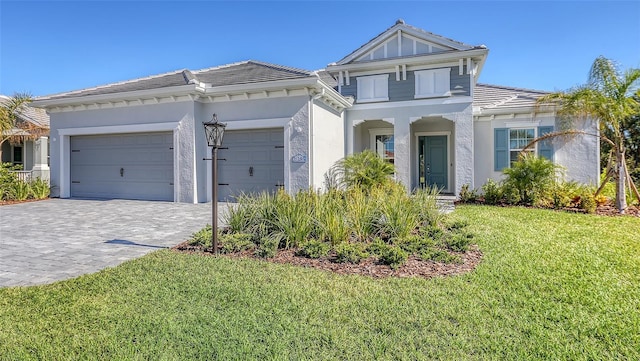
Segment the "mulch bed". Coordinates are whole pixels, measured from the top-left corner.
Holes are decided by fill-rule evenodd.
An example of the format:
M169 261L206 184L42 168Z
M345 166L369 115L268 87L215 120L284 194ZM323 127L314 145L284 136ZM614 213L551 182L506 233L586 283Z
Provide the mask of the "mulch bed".
M44 198L42 199L29 199L20 201L16 200L0 200L0 206L16 204L31 202L35 202L50 199L48 198Z
M280 264L289 264L302 267L308 267L336 273L343 275L361 275L375 278L396 277L415 277L430 278L457 275L473 271L482 259L482 253L476 245L472 245L467 253L455 253L463 259L460 264L455 263L447 264L430 261L423 261L411 255L404 265L394 270L387 265L378 263L375 257L371 257L357 264L335 262L335 255L330 255L326 258L312 259L296 255L294 250L279 250L276 256L272 258L264 258L256 257L252 251L219 255L223 257L236 258L252 258ZM206 251L199 247L190 246L186 241L171 249L177 252L197 253L207 255L213 255L208 250Z

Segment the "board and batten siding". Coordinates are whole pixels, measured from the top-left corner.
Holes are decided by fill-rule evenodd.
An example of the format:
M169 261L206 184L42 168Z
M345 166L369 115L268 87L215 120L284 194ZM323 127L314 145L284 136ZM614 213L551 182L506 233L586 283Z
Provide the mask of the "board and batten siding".
M396 73L381 73L389 75L388 82L388 96L390 102L406 101L415 100L415 71L407 71L407 80L396 81ZM450 91L457 91L451 96L470 96L470 75L466 73L466 66L463 66L463 74L459 76L459 66L451 67L450 80ZM341 86L341 94L344 96L353 96L356 100L357 105L357 77L353 75L350 79L350 84Z

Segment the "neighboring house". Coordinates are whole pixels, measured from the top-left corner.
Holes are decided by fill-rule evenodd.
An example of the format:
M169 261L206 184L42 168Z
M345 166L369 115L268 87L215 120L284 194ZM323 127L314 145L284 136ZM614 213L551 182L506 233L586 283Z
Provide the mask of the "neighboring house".
M222 201L242 192L272 191L281 187L289 192L324 186L324 175L334 162L351 153L371 149L396 165L396 178L409 189L434 185L456 195L464 184L479 188L489 178L500 179L502 170L532 138L558 128L559 124L552 109L536 110L535 101L543 92L476 83L489 51L483 46L470 46L399 22L341 60L315 72L254 61L248 61L195 71L183 70L39 98L32 104L46 109L51 117L51 177L60 197L94 197L169 200L184 202L205 202L211 199L211 164L202 124L214 115L227 124L223 146L219 153L219 193ZM585 137L569 143L549 142L538 144L533 151L567 167L567 178L586 183L598 183L599 152L597 137Z
M16 123L20 123L21 126L8 130L2 134L2 143L0 147L0 159L2 163L10 163L14 165L18 165L22 167L22 171L18 172L21 178L25 180L38 177L49 180L49 174L48 139L49 131L49 117L43 109L36 108L29 106L25 106L16 112L17 119ZM0 94L0 102L8 101L9 97Z

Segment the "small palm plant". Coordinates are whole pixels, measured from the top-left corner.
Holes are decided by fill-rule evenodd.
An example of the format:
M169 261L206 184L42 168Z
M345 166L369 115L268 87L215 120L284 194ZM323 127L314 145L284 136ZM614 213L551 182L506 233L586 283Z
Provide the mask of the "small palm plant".
M383 159L377 154L370 150L366 150L362 152L350 155L335 164L329 172L331 180L330 185L340 184L347 188L359 187L363 189L368 190L377 185L384 184L392 180L395 169L393 165Z

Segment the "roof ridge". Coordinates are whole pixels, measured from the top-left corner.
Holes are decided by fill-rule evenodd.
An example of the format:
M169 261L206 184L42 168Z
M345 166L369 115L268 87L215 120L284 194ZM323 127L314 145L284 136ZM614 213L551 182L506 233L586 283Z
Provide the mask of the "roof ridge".
M313 71L311 71L299 68L271 63L261 61L253 60L249 60L248 62L272 68L277 69L294 72L298 73L302 73L308 75L313 75Z
M233 66L249 63L252 60L242 60L244 61L240 61L221 65L195 70L192 71L193 74L196 75L199 73L207 72L209 71L221 69Z
M483 86L502 89L508 90L521 91L529 92L534 93L547 94L551 93L550 91L538 90L537 89L523 88L508 86L499 85L493 84L480 83L476 83L476 86Z
M51 94L45 96L37 97L36 100L40 100L49 98L53 97L71 95L87 91L101 89L111 87L117 85L122 85L144 80L152 79L160 77L174 74L181 73L189 69L183 68L181 69L167 72L128 80L110 83L76 90L57 93Z

